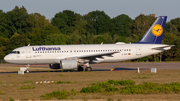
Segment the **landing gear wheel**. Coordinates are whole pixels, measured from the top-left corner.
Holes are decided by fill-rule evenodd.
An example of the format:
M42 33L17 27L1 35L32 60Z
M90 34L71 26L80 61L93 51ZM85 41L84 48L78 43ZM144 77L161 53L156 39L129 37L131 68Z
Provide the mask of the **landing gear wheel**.
M27 68L26 73L29 73L29 70Z
M78 67L78 71L84 71L84 68L80 66Z
M88 71L92 71L92 68L90 67L86 67L86 69L84 70Z

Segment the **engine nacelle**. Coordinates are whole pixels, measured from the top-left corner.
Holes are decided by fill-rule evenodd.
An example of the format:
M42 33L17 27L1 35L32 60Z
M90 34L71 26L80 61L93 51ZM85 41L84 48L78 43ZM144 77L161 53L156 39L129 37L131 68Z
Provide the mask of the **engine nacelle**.
M49 64L49 68L52 69L60 69L60 64Z
M73 69L77 68L77 60L60 60L60 64L49 64L49 68L52 69L67 69L65 70L69 69Z
M63 69L73 69L77 68L77 60L61 60L60 63L60 68Z

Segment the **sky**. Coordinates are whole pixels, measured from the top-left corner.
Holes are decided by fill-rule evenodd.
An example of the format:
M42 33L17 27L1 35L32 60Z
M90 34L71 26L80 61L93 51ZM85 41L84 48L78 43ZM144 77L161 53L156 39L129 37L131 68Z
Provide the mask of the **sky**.
M2 10L6 12L13 10L16 6L22 7L23 5L27 10L29 14L34 13L40 13L40 14L45 16L46 18L50 20L54 17L56 13L62 12L64 10L70 10L82 15L84 15L92 11L94 11L98 10L103 11L109 16L113 18L119 15L124 14L128 15L131 19L134 19L141 14L148 15L155 12L156 16L168 16L167 21L180 17L180 0L0 0L0 10Z

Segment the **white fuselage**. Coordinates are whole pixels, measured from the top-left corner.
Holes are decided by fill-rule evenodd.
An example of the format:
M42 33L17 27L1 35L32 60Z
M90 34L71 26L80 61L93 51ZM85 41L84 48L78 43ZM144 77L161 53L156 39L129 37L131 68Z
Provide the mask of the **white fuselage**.
M97 63L104 62L115 62L131 60L143 57L150 55L159 53L166 50L168 50L172 47L168 47L161 49L154 49L152 48L159 47L167 46L169 45L157 44L92 44L90 45L55 45L27 46L21 47L13 50L13 51L17 51L20 53L18 54L9 54L4 58L7 62L19 64L53 64L60 63L60 59L61 60L69 58L77 58L83 56L90 56L96 54L106 53L111 52L116 52L111 56L101 56L104 58L99 58L97 57L93 62Z

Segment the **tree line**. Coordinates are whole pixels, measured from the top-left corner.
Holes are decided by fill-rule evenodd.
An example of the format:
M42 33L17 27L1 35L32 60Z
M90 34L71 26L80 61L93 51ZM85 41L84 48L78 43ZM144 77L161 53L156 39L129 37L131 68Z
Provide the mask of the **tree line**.
M0 9L0 59L3 59L5 55L9 53L14 49L18 47L25 46L29 44L34 45L54 45L77 44L99 44L102 42L106 44L111 43L120 42L124 42L128 43L130 42L134 43L139 41L150 27L156 19L156 18L149 15L145 15L141 14L134 19L131 19L128 15L122 14L115 17L111 18L103 11L95 10L97 11L92 11L84 15L81 15L73 11L69 10L65 10L61 12L55 14L55 15L50 21L44 16L38 13L29 14L24 6L20 7L16 6L12 11L4 12ZM166 23L165 31L162 44L175 45L171 50L161 53L162 61L180 61L180 42L177 40L180 40L180 18L175 18ZM139 59L137 61L159 61L159 54L154 55Z

